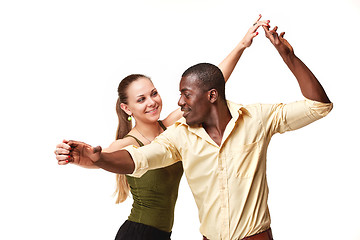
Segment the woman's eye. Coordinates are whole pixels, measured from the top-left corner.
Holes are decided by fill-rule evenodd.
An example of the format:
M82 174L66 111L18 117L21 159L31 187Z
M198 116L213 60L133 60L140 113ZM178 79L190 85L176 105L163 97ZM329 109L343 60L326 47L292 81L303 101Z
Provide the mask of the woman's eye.
M146 99L144 98L140 98L136 101L138 102L142 102Z

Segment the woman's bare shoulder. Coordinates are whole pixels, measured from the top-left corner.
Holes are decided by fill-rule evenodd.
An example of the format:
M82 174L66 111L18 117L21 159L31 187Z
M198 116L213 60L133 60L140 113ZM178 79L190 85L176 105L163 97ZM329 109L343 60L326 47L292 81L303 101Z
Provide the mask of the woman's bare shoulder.
M116 140L110 144L111 145L102 151L107 152L111 152L120 150L125 147L128 146L133 145L138 146L138 144L137 142L134 138L130 137L124 137L126 138Z

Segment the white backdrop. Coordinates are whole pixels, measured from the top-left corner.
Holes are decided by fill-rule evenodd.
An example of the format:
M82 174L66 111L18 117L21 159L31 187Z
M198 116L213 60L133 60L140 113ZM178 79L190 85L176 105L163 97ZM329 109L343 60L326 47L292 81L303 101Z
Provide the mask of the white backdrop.
M122 78L131 73L141 73L151 76L164 101L163 118L177 107L179 79L186 67L201 62L219 63L239 41L260 13L281 31L286 31L286 37L293 46L296 53L318 77L334 104L334 110L325 118L298 131L275 136L268 153L269 204L274 235L276 240L301 239L360 239L359 215L360 211L359 182L359 115L356 98L359 90L359 43L360 1L354 0L313 1L307 0L292 2L283 0L231 1L150 0L144 1L86 0L40 1L5 0L0 2L0 39L1 115L0 218L1 222L0 239L113 239L119 227L129 214L132 200L116 206L112 194L115 184L114 175L101 170L88 170L73 166L58 166L53 153L56 144L64 138L81 140L92 144L106 146L114 139L117 122L115 107L117 85ZM252 47L246 50L227 86L227 99L244 104L259 102L266 103L289 102L303 99L296 81L260 28ZM196 207L184 177L180 187L172 239L201 239Z

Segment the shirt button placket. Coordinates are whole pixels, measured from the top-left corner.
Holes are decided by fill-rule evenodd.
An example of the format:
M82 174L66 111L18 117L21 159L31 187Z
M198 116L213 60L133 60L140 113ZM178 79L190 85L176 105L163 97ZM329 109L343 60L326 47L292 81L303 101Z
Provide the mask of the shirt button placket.
M221 239L229 239L229 228L230 230L229 222L230 218L229 217L228 194L226 167L226 160L225 162L226 157L224 153L222 155L220 151L219 158L218 168L219 172L219 184L220 190L221 210L221 218L220 216L221 222Z

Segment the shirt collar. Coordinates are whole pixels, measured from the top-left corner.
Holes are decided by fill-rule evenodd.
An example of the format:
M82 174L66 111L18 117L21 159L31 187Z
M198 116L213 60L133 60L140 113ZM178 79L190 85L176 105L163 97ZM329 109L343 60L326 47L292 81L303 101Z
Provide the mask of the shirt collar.
M230 101L227 101L227 104L230 112L233 119L237 121L239 117L243 114L248 116L251 117L251 115L249 111L248 111L244 105L235 103Z
M237 119L235 120L237 121L239 117L243 114L248 116L251 117L251 115L250 113L244 105L235 103L231 101L227 100L227 104L231 115L233 119ZM184 125L188 127L189 129L194 128L199 128L200 126L195 127L191 127L187 125L186 121L187 120L183 117L176 121L177 126L178 125Z
M243 114L251 117L251 116L250 112L246 109L246 107L240 104L237 104L227 100L227 104L232 118L229 123L227 128L233 129L236 123ZM210 143L216 146L218 146L208 135L204 129L204 128L199 125L194 127L190 127L186 122L186 120L183 116L182 118L178 120L175 124L176 126L181 125L185 126L191 132L192 132L208 141Z

